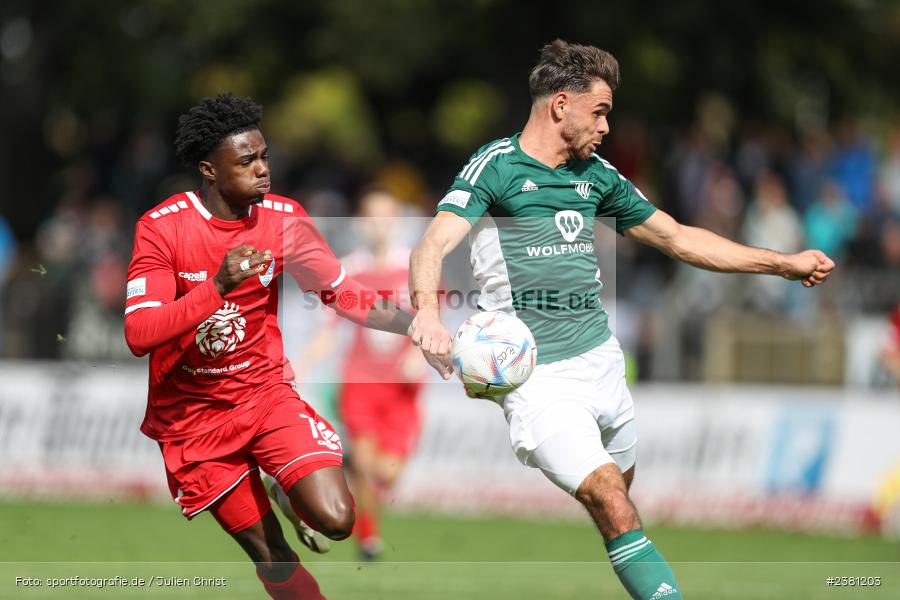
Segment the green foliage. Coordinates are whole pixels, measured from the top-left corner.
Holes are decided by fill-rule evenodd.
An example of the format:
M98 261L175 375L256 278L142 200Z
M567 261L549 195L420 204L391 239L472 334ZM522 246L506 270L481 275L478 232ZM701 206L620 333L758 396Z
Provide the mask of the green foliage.
M598 45L613 52L621 61L623 84L616 96L616 114L635 113L663 140L693 120L698 99L714 94L732 104L738 121L771 122L789 128L820 127L845 115L882 120L894 117L900 104L900 78L896 78L896 60L900 53L900 2L839 0L729 3L701 0L612 3L576 0L548 7L546 3L497 0L343 0L336 2L284 2L277 0L139 0L117 3L101 0L31 2L11 0L0 5L0 93L6 109L0 116L11 179L8 195L36 197L45 205L56 200L52 174L81 158L116 155L138 126L153 121L168 137L179 114L203 95L227 88L253 95L285 129L285 140L300 165L309 157L372 166L389 157L428 162L443 186L446 169L435 169L436 159L458 162L478 140L520 129L530 107L525 80L541 45L557 37ZM35 221L23 208L11 208L14 223Z
M265 117L266 129L272 139L290 150L296 156L302 159L321 154L333 157L350 164L361 166L371 165L381 158L381 150L374 129L373 119L357 82L350 72L337 66L312 73L295 76L286 82L282 97L272 104Z
M434 114L434 126L438 139L447 147L460 152L472 151L489 139L493 128L505 111L506 104L503 93L497 86L488 82L467 80L454 82L447 86L436 103Z

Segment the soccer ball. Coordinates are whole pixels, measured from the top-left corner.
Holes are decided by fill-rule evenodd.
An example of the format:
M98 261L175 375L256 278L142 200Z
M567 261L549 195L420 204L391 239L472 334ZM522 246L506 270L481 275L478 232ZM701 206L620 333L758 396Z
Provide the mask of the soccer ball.
M477 313L465 321L456 332L452 344L452 357L454 366L469 396L491 398L507 394L525 383L535 368L537 353L534 337L528 328L519 318L503 312L490 311Z

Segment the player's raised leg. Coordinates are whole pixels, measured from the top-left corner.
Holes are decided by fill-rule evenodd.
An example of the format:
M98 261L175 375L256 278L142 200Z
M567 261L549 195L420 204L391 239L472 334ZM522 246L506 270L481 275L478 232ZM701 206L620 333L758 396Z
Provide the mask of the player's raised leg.
M254 458L265 472L270 473L287 496L290 505L281 507L292 521L290 513L330 539L340 540L350 536L355 520L354 502L346 483L342 467L342 443L330 423L319 415L288 385L282 385L273 391L263 419L249 447Z
M291 486L287 492L292 505L306 523L333 540L342 540L348 537L352 532L355 521L354 500L348 488L342 468L338 466L327 466L307 474Z
M294 508L287 494L274 478L266 473L261 473L261 479L268 495L276 504L294 528L300 541L308 548L314 552L321 554L329 552L331 547L329 538L305 523Z

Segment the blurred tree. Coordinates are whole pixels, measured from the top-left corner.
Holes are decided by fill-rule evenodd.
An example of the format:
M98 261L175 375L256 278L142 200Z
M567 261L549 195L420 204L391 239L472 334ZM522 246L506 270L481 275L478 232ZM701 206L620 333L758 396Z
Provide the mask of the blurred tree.
M336 160L353 165L376 165L386 156L414 161L440 188L477 144L520 127L528 112L527 75L541 45L556 37L593 44L611 50L622 62L623 84L616 96L616 114L637 112L659 142L672 138L694 119L699 98L724 97L739 121L773 122L809 131L845 115L893 117L900 102L900 81L895 74L900 51L900 3L886 0L808 0L729 3L701 0L607 3L579 0L554 5L528 0L343 0L336 2L285 2L278 0L137 0L123 4L99 0L8 0L0 6L0 92L5 110L1 112L0 175L5 183L0 208L19 238L31 238L39 223L63 194L61 169L86 158L97 171L85 194L109 192L124 153L141 137L134 133L151 123L165 142L163 163L173 169L170 143L176 117L202 94L228 89L251 94L267 107L288 140L299 169L314 152L318 161ZM159 190L142 187L133 192L150 206ZM467 82L487 82L481 89Z
M472 152L485 141L490 132L505 111L506 103L503 93L498 87L490 83L482 81L463 80L453 82L447 86L437 101L433 119L437 139L447 147L460 152Z
M308 74L295 76L286 82L282 96L269 110L266 122L270 137L302 160L320 154L331 156L347 164L359 167L373 167L381 158L381 149L373 125L373 119L357 81L351 73L342 68L332 68Z

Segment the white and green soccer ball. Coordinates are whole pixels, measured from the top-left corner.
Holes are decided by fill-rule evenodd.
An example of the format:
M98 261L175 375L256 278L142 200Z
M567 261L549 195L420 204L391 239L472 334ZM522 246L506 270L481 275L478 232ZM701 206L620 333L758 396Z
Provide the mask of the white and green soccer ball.
M452 358L455 370L462 381L468 395L474 397L493 398L507 394L524 384L536 367L537 347L532 333L522 321L513 315L497 311L478 312L468 319L459 327L452 340Z

